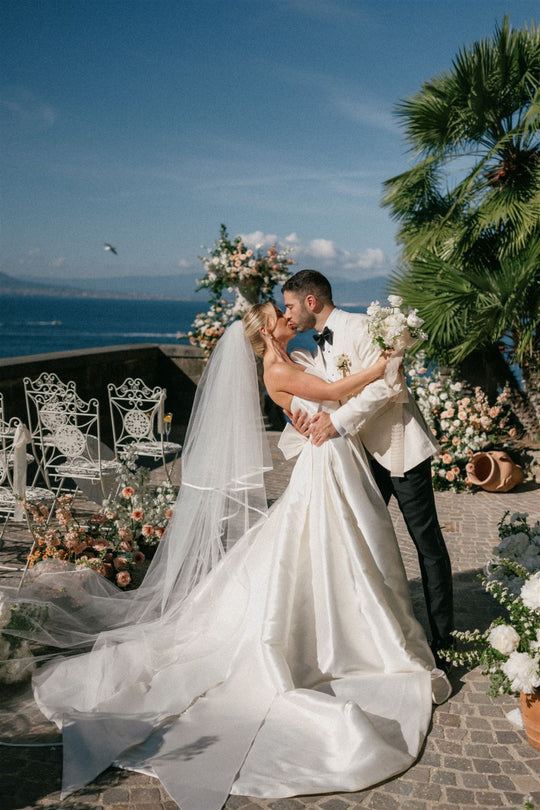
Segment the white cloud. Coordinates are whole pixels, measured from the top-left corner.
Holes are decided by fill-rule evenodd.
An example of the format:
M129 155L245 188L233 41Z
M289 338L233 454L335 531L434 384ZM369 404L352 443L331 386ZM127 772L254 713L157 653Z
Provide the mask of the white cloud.
M263 249L277 244L279 240L277 234L264 234L262 231L258 230L251 233L245 234L240 234L244 244L257 249Z
M314 257L324 259L334 259L336 256L336 250L332 241L322 238L312 239L309 245L309 249Z
M361 19L364 15L363 10L357 7L349 5L338 0L284 0L284 4L294 11L311 17L320 18L327 20L354 20Z
M304 267L319 270L332 276L359 279L387 275L391 268L391 262L380 247L369 247L361 251L349 251L339 247L331 240L321 237L314 238L304 244L295 232L282 238L274 234L266 234L260 230L250 233L240 235L245 244L251 248L265 249L273 245L283 248L292 249L291 258L296 262L292 270L298 270Z
M11 119L27 127L38 129L47 129L56 122L56 113L52 106L42 101L26 88L19 86L8 86L0 89L0 107L6 111Z
M399 129L397 123L390 111L383 108L377 103L371 104L350 99L342 98L335 100L335 104L338 110L347 118L355 122L388 131L394 134L399 134Z

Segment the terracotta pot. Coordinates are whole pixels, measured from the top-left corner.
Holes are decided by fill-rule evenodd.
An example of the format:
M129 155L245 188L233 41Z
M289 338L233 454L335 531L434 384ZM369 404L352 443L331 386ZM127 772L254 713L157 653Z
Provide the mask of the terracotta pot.
M540 691L537 689L531 694L520 693L520 704L523 722L528 742L534 748L540 750Z
M507 492L523 481L524 475L522 468L518 465L503 451L489 451L474 454L467 466L467 477L470 482L490 492Z

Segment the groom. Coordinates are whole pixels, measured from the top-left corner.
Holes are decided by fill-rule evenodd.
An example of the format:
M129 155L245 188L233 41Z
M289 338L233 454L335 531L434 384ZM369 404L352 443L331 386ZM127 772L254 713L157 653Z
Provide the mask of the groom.
M431 647L438 665L447 666L438 654L439 650L452 646L453 612L452 576L450 561L437 516L431 478L431 457L437 450L437 444L426 427L410 392L402 406L403 476L391 475L391 444L392 428L395 421L394 393L381 378L370 385L331 414L320 412L308 420L306 413L298 411L291 417L294 425L301 432L310 436L315 446L337 436L358 433L368 453L375 479L387 505L392 495L396 497L411 537L417 549L431 635ZM343 357L351 373L362 370L373 364L380 354L380 348L373 344L367 330L368 316L337 309L333 303L330 283L320 272L306 269L289 278L282 288L287 322L300 333L314 328L318 333L314 338L318 345L314 356L316 364L330 381L342 377Z

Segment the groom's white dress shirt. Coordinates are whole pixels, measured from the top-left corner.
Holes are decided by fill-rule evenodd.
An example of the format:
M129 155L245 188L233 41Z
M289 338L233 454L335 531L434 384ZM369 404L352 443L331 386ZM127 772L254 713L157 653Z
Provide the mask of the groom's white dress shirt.
M397 394L382 378L370 384L358 395L351 398L331 415L332 423L341 435L358 433L365 447L382 466L391 469L391 445L392 427L396 418L394 405ZM317 348L314 357L316 367L323 371L329 381L341 378L342 372L337 366L338 355L345 355L350 365L351 374L365 369L374 363L380 355L380 348L373 344L367 328L368 320L366 315L336 309L332 311L325 325L333 331L333 341L331 345L325 342L323 349ZM427 427L410 391L407 400L402 406L404 472L411 469L438 451L438 445Z

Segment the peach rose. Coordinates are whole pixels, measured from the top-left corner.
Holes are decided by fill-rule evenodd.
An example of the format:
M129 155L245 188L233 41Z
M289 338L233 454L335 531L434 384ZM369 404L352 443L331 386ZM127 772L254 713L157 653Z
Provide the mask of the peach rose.
M128 571L123 570L119 572L116 576L116 584L120 587L125 587L131 583L131 577Z

